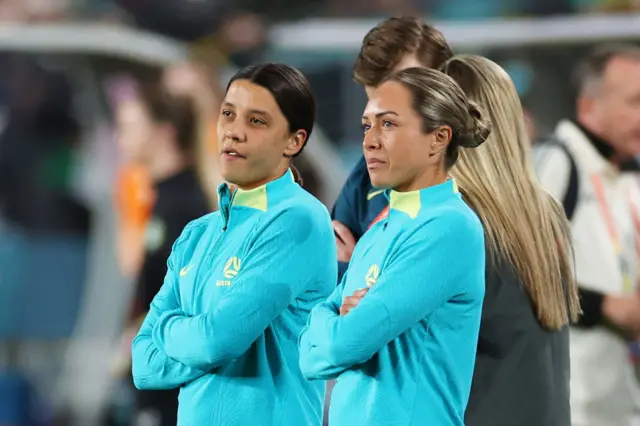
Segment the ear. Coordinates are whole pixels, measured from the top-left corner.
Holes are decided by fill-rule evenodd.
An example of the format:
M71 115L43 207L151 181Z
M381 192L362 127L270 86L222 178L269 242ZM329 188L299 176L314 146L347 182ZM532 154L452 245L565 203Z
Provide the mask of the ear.
M432 132L433 137L429 153L430 157L436 155L444 151L450 143L452 135L452 130L450 126L441 126Z
M308 136L306 131L302 130L299 130L294 133L290 137L285 150L283 153L285 157L292 157L299 153L304 146Z
M576 102L576 117L580 122L585 123L591 126L597 109L597 100L592 97L588 96L580 96Z

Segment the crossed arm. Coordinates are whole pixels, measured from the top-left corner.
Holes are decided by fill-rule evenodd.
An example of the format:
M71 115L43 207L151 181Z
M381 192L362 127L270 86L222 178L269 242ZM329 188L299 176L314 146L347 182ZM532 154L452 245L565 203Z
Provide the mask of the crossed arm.
M179 302L176 290L177 279L176 272L173 267L173 253L168 260L168 269L163 286L153 300L149 311L137 335L133 341L132 352L132 371L134 383L137 388L143 390L152 390L173 389L198 378L206 374L206 372L186 365L169 357L153 342L152 331L161 316L165 312L179 309Z
M162 314L153 330L152 337L154 344L170 357L192 368L209 371L243 355L275 318L281 314L300 293L311 287L312 280L319 282L318 288L330 289L335 285L337 273L336 250L331 227L327 218L326 229L316 229L316 223L302 216L286 212L264 230L258 238L237 275L223 297L205 313L193 316L187 316L177 308Z
M436 218L411 236L407 240L392 257L375 284L352 310L347 315L339 316L339 310L343 295L344 282L336 289L326 302L317 306L312 310L308 323L300 337L300 366L307 379L332 379L350 368L367 361L391 341L441 306L456 294L456 287L459 272L475 268L478 279L482 282L484 275L484 244L481 231L469 233L467 226Z

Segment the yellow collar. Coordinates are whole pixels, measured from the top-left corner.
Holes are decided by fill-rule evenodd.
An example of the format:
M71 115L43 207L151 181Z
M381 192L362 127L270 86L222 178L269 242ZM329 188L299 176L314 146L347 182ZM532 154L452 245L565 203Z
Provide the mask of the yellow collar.
M256 209L256 210L267 211L269 204L269 192L284 190L292 183L295 183L295 178L289 169L283 176L251 190L243 190L239 188L230 196L229 186L225 183L218 188L218 193L219 205L228 204Z
M413 219L419 214L421 207L441 195L454 194L459 192L457 184L453 178L452 178L440 184L418 190L406 192L401 192L390 190L388 194L390 209L403 212Z

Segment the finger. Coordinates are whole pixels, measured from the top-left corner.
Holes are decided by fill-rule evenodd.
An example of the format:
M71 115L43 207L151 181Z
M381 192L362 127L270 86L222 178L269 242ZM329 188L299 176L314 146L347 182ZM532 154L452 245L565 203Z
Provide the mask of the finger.
M348 296L344 298L342 304L345 305L355 305L358 303L359 299L360 298L352 296Z
M338 221L332 221L334 231L339 238L346 244L352 246L356 244L355 238L351 232L345 225Z
M351 258L350 253L345 250L340 250L339 248L338 253L338 261L344 263L349 263Z
M343 303L340 308L340 315L343 315L347 313L353 308L355 307L355 304L351 303Z
M343 262L349 262L350 260L350 256L347 249L346 248L345 244L338 238L336 238L337 251L338 255L338 261Z
M352 297L355 297L359 299L361 298L368 292L369 288L364 288L362 289L357 290L353 293Z

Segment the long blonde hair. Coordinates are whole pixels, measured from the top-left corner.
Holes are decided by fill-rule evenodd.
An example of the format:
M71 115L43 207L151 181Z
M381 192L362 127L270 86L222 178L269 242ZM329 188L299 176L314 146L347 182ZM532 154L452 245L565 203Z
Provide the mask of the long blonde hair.
M489 249L514 265L531 298L538 321L545 329L556 330L577 319L580 310L577 288L573 273L572 251L569 225L562 207L541 187L534 173L530 156L531 143L527 134L523 111L515 87L506 72L495 63L483 57L472 55L458 55L443 64L443 71L457 81L469 98L479 104L493 123L493 129L485 144L473 150L461 150L458 161L451 170L465 199L477 213L484 225Z

